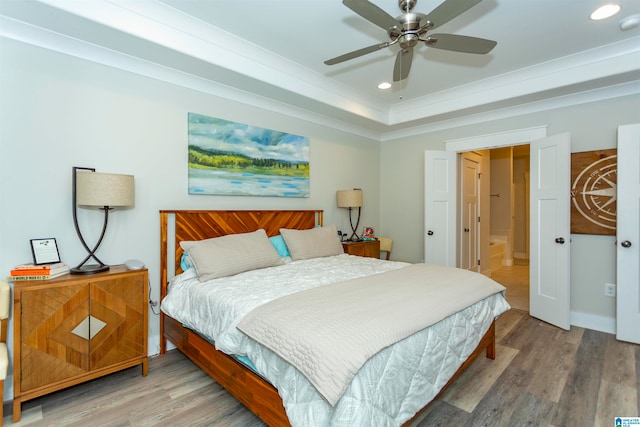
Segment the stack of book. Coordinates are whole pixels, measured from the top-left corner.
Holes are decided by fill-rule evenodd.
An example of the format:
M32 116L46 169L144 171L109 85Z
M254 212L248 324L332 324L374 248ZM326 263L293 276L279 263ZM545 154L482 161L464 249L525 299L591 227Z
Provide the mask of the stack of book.
M7 278L8 281L42 280L47 280L67 274L71 268L68 265L62 262L45 265L32 265L34 264L18 265L11 270L11 274Z

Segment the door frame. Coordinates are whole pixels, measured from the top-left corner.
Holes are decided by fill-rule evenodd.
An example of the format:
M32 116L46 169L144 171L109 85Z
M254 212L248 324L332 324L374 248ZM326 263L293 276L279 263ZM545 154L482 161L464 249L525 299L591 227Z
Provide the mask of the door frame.
M475 151L489 150L495 148L499 148L529 144L532 141L547 137L547 126L538 126L540 127L525 128L504 132L451 140L445 141L445 151L459 153ZM481 251L481 260L487 265L489 254L487 249L486 253ZM481 271L485 271L484 267L481 266ZM455 236L456 242L458 237Z

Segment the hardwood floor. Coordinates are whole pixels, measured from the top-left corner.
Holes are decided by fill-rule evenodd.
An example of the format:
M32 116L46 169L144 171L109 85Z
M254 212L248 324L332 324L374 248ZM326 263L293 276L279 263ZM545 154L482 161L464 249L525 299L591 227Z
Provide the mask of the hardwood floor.
M413 427L448 426L613 426L614 416L638 416L640 409L640 346L616 341L613 335L575 327L568 331L561 330L531 317L522 310L511 310L497 320L497 360L480 358L460 377L413 423ZM261 422L192 363L176 350L150 360L148 377L141 377L139 368L133 368L24 403L22 421L12 425L9 407L5 408L4 425L37 426L263 426Z

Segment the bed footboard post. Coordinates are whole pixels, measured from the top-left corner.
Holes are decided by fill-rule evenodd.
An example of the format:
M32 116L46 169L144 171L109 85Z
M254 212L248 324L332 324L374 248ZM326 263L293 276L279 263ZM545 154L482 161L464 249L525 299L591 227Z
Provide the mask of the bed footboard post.
M490 359L495 360L496 356L495 330L495 320L491 325L489 329L489 331L491 338L486 348L486 357Z

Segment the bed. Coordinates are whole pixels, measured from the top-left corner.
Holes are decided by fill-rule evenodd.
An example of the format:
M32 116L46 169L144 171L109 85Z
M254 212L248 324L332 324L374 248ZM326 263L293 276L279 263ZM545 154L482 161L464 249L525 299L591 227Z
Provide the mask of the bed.
M255 301L255 307L237 309L245 311L238 322L231 322L233 333L231 339L206 325L195 325L204 314L190 316L174 309L174 300L167 298L170 286L174 295L178 295L178 289L203 289L192 268L183 272L184 261L181 243L198 242L224 236L252 234L264 231L269 238L280 235L282 230L309 230L304 236L330 227L316 228L323 225L322 210L279 211L275 210L243 211L164 210L160 212L161 255L161 354L167 350L167 339L269 426L308 425L352 425L365 423L380 425L408 425L428 402L458 376L478 355L485 353L488 358L495 358L495 317L509 308L500 291L482 301L460 310L443 320L392 345L387 345L353 370L353 379L335 395L323 393L323 384L316 384L311 376L305 376L305 367L291 367L289 357L250 335L261 327L273 331L273 324L259 325L253 329L245 324L247 319L263 321L271 316L259 311L264 301ZM335 254L327 257L297 260L236 275L231 281L249 280L256 289L255 294L283 292L272 303L284 301L284 306L294 306L286 302L286 298L298 297L306 292L272 291L277 286L268 284L272 277L305 276L313 271L331 271L340 266L338 271L354 271L353 277L327 277L327 286L318 286L305 293L324 292L331 287L338 291L375 282L359 277L358 269L374 271L378 281L389 275L408 274L414 266L341 254ZM401 348L419 348L420 355L410 356L409 368L394 365ZM433 352L444 361L433 363L440 371L422 375L424 371L431 371L431 365L423 367L430 348L443 349ZM400 388L405 396L392 404L389 389ZM454 339L460 343L460 349L449 351L447 341ZM217 350L217 346L228 352L241 352L240 357ZM206 285L217 293L223 287ZM200 300L199 296L182 298L189 300ZM421 378L430 376L429 383ZM241 341L243 347L233 347ZM330 352L322 358L334 356ZM292 313L294 319L301 313Z

